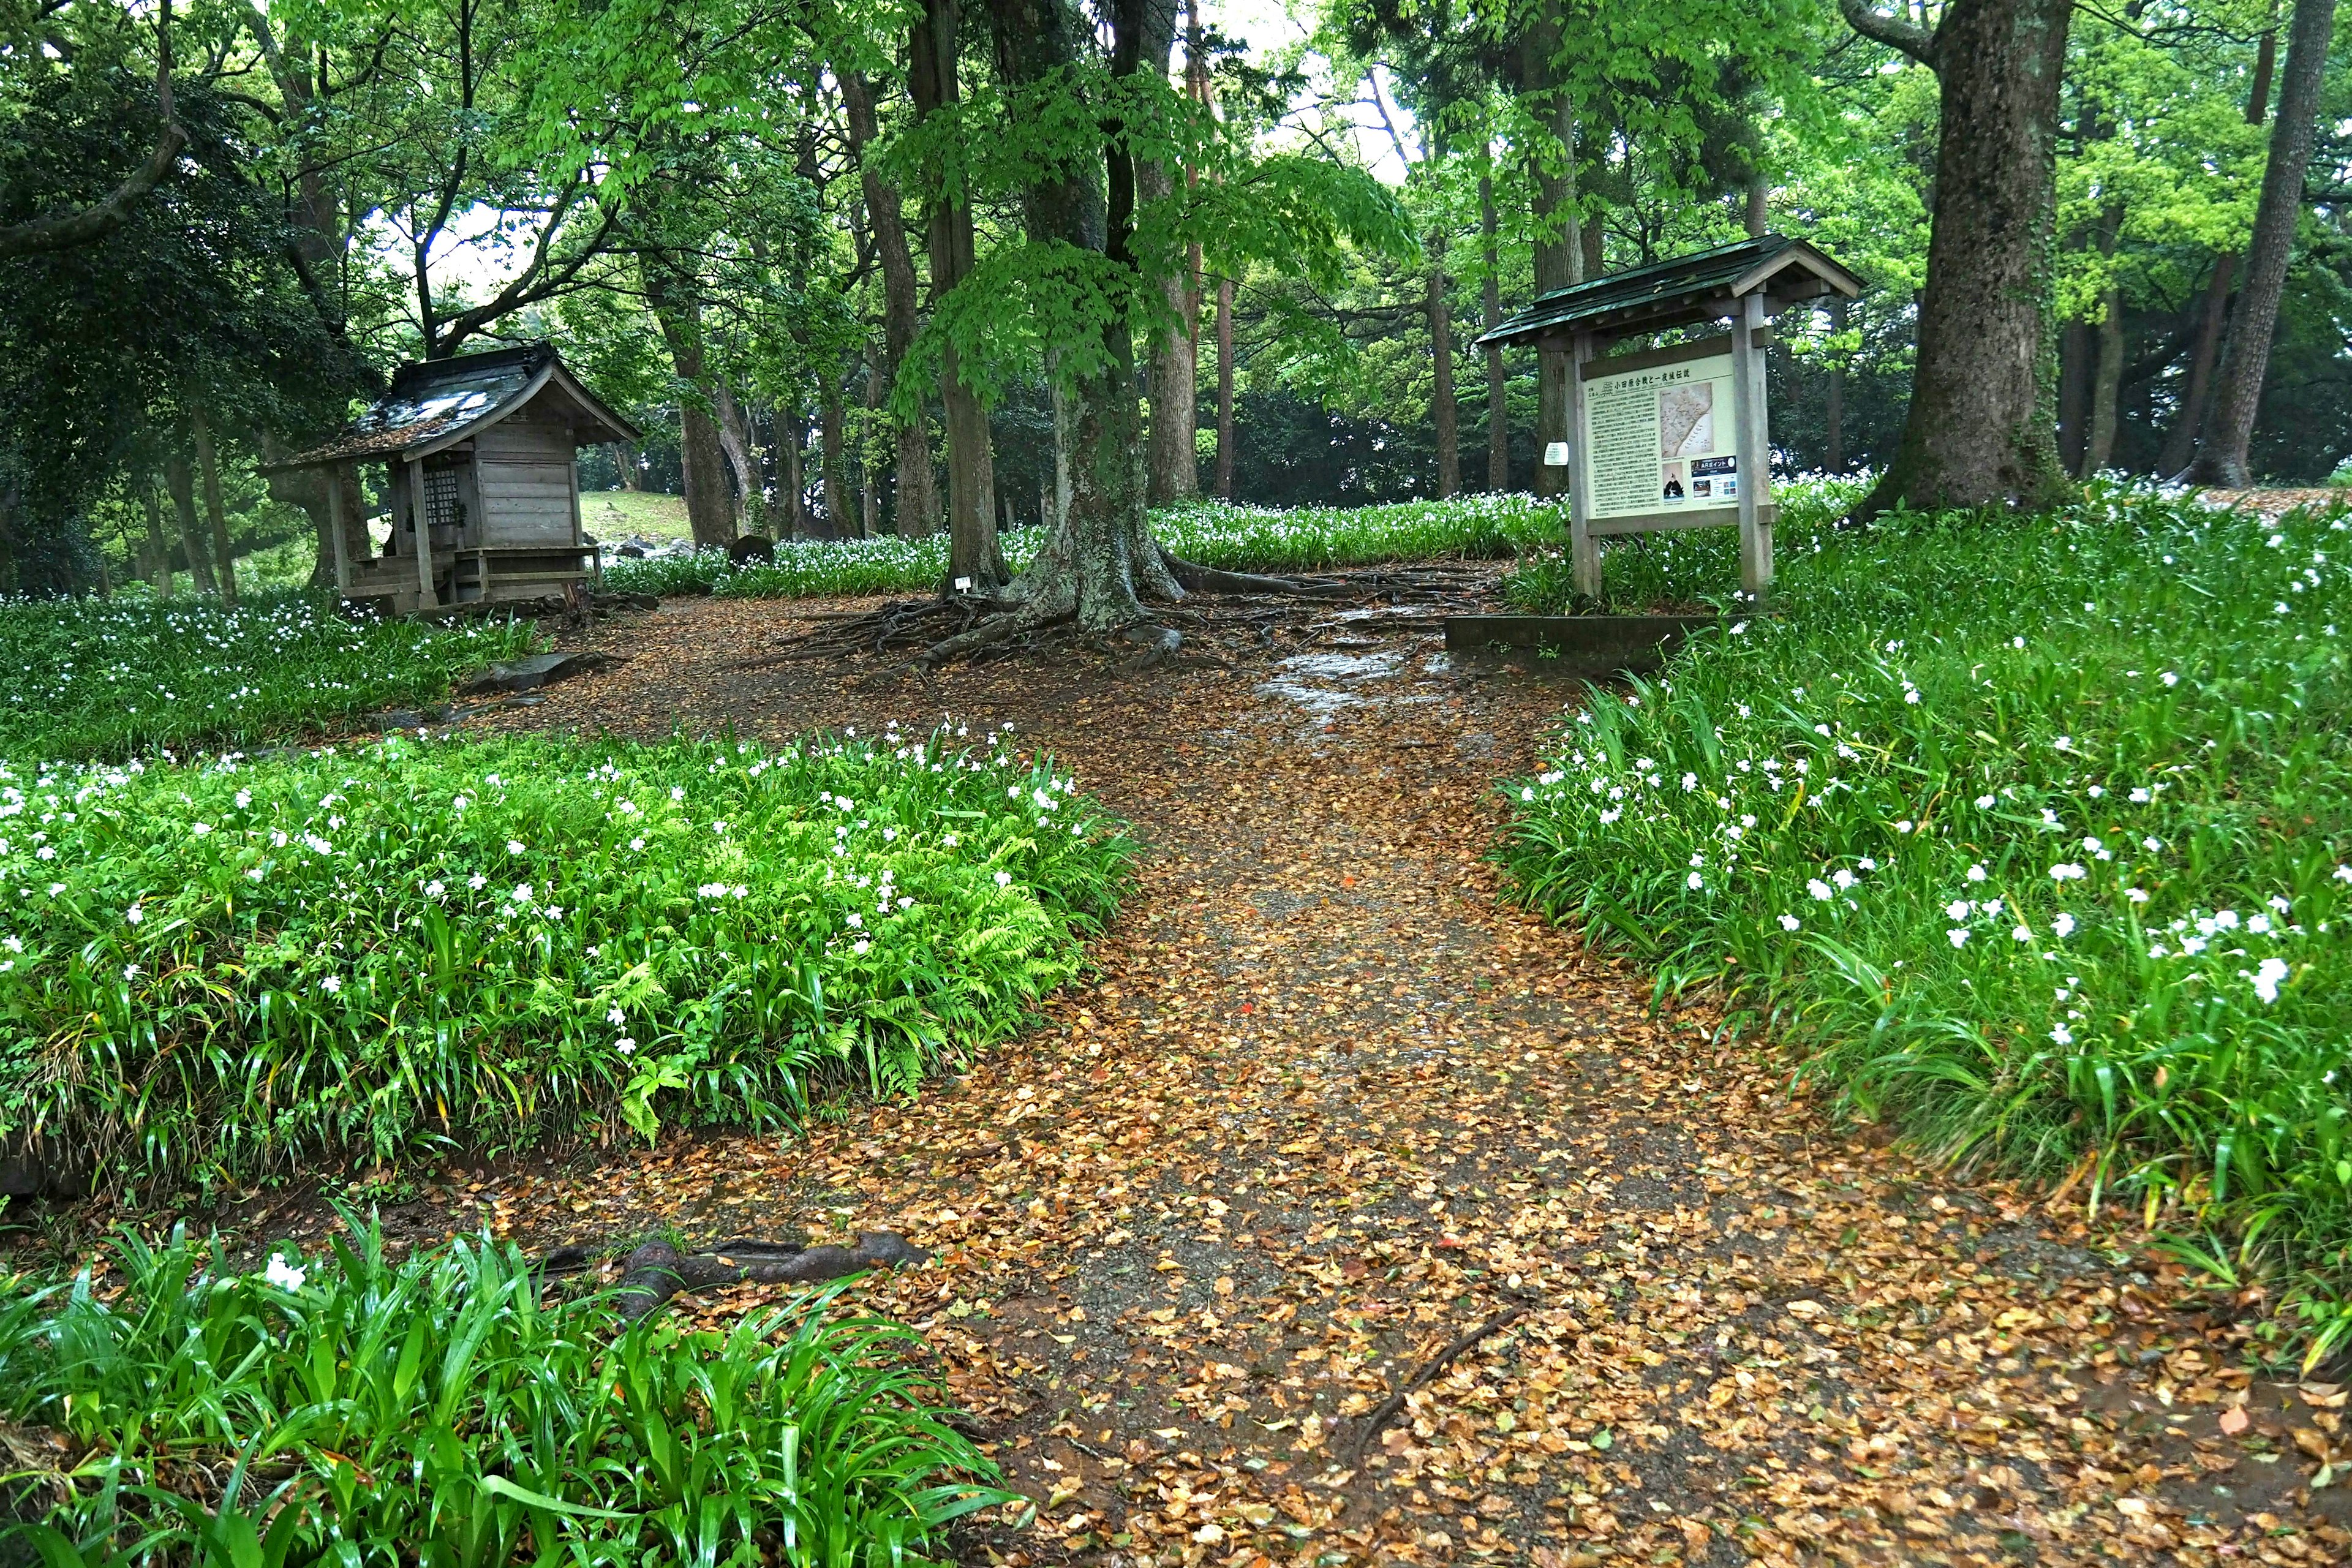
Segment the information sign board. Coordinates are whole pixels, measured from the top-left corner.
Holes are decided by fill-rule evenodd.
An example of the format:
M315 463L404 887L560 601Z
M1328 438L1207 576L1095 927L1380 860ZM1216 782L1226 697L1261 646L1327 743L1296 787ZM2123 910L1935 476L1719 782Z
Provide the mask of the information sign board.
M1596 521L1737 506L1742 480L1735 395L1735 365L1730 339L1719 338L1584 366L1581 440L1590 519Z

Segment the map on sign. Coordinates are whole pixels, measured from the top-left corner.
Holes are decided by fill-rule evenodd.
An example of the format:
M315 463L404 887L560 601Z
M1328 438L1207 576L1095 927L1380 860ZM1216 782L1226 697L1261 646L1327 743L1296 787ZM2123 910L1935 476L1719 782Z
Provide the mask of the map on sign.
M1647 363L1612 374L1604 360L1586 368L1583 441L1589 517L1598 520L1738 505L1740 478L1732 396L1733 363L1726 339L1688 345L1688 356L1661 364L1655 355L1627 356Z

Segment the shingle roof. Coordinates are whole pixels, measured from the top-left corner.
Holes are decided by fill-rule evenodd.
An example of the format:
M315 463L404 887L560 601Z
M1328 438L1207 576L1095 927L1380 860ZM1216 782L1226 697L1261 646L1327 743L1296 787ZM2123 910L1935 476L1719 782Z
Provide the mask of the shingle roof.
M1517 342L1555 328L1604 321L1614 330L1627 332L1690 319L1734 298L1736 287L1745 282L1749 292L1792 268L1802 270L1811 294L1833 291L1851 297L1861 292L1862 280L1806 242L1780 235L1769 235L1619 272L1546 294L1475 341L1478 344Z
M322 463L395 456L410 447L452 432L497 411L524 391L546 369L563 370L553 348L544 343L404 365L394 374L391 387L340 436L328 443L270 466L274 469L310 467ZM627 428L565 374L564 385L620 428Z

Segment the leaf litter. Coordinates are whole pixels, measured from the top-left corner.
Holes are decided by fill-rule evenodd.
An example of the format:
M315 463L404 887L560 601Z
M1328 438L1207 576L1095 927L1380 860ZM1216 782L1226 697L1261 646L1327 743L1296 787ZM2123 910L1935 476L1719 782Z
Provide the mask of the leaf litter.
M642 657L490 723L656 734L721 728L778 740L813 726L1002 722L1069 765L1151 846L1132 900L1032 1033L907 1101L846 1108L795 1141L673 1132L656 1149L456 1168L386 1216L412 1242L483 1226L536 1243L894 1230L937 1255L932 1268L863 1281L854 1303L913 1322L1026 1503L965 1533L961 1560L984 1563L1215 1564L1864 1563L2337 1563L2352 1558L2344 1388L2253 1378L2243 1317L2132 1234L2013 1184L1958 1182L1808 1098L1767 1041L1722 1041L1705 1005L1653 1014L1643 979L1506 902L1484 852L1502 816L1493 781L1526 767L1571 689L1448 663L1425 626L1331 613L1223 642L1231 668L1120 676L1086 660L915 674L896 659L747 663L837 604L696 600L593 628L590 643ZM1401 654L1351 676L1343 703L1308 700L1272 679L1284 658L1339 637ZM778 1294L745 1285L672 1308L723 1320Z

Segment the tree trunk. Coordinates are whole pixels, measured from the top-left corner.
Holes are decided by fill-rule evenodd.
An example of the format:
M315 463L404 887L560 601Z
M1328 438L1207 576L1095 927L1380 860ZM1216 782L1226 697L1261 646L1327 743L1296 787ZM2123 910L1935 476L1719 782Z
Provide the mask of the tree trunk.
M2065 322L2060 333L2056 437L2060 462L2069 473L2079 473L2086 446L2088 405L2094 351L2092 328L2086 321L2075 320Z
M749 422L727 382L719 377L713 381L712 395L715 412L715 431L733 482L734 517L738 532L748 522L762 522L762 499L758 458Z
M668 348L679 391L683 485L691 536L697 548L725 548L736 535L736 523L724 469L725 458L716 420L704 402L707 366L697 298L690 280L679 275L665 258L647 258L642 271L648 302Z
M1558 170L1552 168L1551 148L1534 160L1536 238L1534 247L1535 291L1539 297L1583 281L1585 258L1577 199L1577 129L1574 108L1556 61L1563 38L1561 0L1543 0L1524 38L1524 78L1530 97L1542 96L1535 110L1557 142ZM1539 349L1536 487L1539 496L1554 497L1567 494L1570 469L1543 463L1547 447L1573 439L1569 425L1570 355L1565 347Z
M900 194L875 165L870 152L879 134L871 86L860 73L838 72L852 153L857 163L861 185L884 283L885 350L879 371L895 397L898 377L919 330L918 286L906 232ZM911 416L894 415L896 531L905 538L937 532L939 520L927 434L919 402Z
M1432 347L1433 373L1432 411L1437 450L1437 494L1443 500L1461 491L1461 480L1456 406L1453 375L1450 311L1444 263L1444 239L1442 232L1432 235L1432 265L1426 279L1426 310Z
M2217 253L2206 293L2186 384L2158 462L2158 473L2168 476L2181 475L2194 456L2196 440L2210 411L2212 374L2225 327L2237 264L2235 252ZM2275 68L2277 35L2274 27L2262 35L2244 112L2247 124L2260 126L2267 115L2269 96Z
M637 446L633 443L617 443L614 447L616 471L623 489L633 494L643 490L643 474L640 466L640 455Z
M1150 344L1146 374L1150 416L1147 466L1147 499L1155 507L1198 494L1194 431L1196 424L1196 368L1194 358L1197 310L1186 273L1160 279L1155 284L1176 323ZM1137 68L1166 79L1172 53L1177 9L1171 0L1150 0L1143 5ZM1174 195L1177 172L1150 160L1137 161L1134 177L1138 203L1165 201Z
M2090 389L2087 432L2079 476L2085 480L2106 468L2112 455L2116 437L2125 347L2120 289L2110 287L2103 296L2104 317L2096 331L2096 361Z
M850 538L854 526L849 500L845 446L845 416L840 385L835 377L827 374L824 382L819 429L823 513L834 538Z
M149 581L158 597L167 600L173 596L174 578L170 545L162 527L160 501L152 480L141 488L146 528L146 552L149 562Z
M1491 343L1485 348L1487 396L1488 450L1486 489L1494 494L1507 491L1509 484L1507 382L1502 346ZM1490 332L1501 323L1498 265L1498 227L1491 173L1482 173L1479 182L1480 217L1485 276L1483 289L1483 325Z
M1753 174L1746 190L1744 215L1746 233L1749 238L1760 238L1769 232L1769 183L1759 171Z
M942 347L940 384L948 465L947 523L950 534L949 584L960 578L984 591L1008 582L997 537L992 466L987 415L977 395L961 379L959 352L951 341ZM959 103L959 0L928 0L911 32L909 85L917 121ZM928 216L928 252L934 309L970 276L976 263L973 222L968 198L960 184L950 182Z
M183 552L188 560L190 574L199 594L217 595L218 589L210 557L203 542L203 531L194 500L194 469L187 459L174 455L166 460L164 470L165 488L173 501Z
M236 607L239 599L235 576L235 557L228 532L215 449L207 418L200 408L191 410L191 432L203 492L216 579L222 599L226 606Z
M1843 426L1845 370L1842 348L1832 361L1827 378L1825 414L1825 445L1824 464L1827 473L1843 474L1845 467ZM1846 324L1847 302L1843 297L1833 297L1828 308L1832 333L1842 336Z
M1234 349L1234 282L1231 277L1220 278L1217 291L1217 449L1216 490L1220 500L1230 502L1233 497L1235 457Z
M1080 371L1049 350L1047 370L1053 386L1057 447L1069 479L1065 515L1046 533L1034 558L1002 596L1025 625L1073 618L1085 630L1113 632L1143 620L1142 598L1174 601L1184 595L1150 531L1132 330L1124 313L1114 310L1102 320L1092 368ZM1104 121L1105 153L1099 171L1078 162L1040 171L1024 195L1031 238L1100 256L1111 268L1136 268L1128 243L1135 195L1135 171L1118 123ZM1000 78L1015 92L1080 65L1091 16L1076 0L989 0ZM1138 72L1156 26L1147 18L1155 6L1136 2L1118 7L1112 41L1111 76L1125 79Z
M2036 510L2057 503L2068 491L2057 455L2048 375L2056 132L2071 0L1951 0L1933 35L1916 39L1940 80L1941 102L1931 237L1917 329L1916 371L1906 420L1895 456L1855 515L1867 517L1903 502L1917 510L2007 505ZM1862 15L1857 0L1847 0L1849 21Z
M775 413L775 437L779 456L779 486L781 492L782 538L797 540L807 535L807 521L803 462L805 425L801 411L779 406Z
M2295 233L2305 205L2304 183L2315 137L2320 92L2332 36L2336 0L2295 0L2289 26L2289 38L2279 105L2246 265L2244 288L2230 320L2212 414L2187 477L2191 483L2243 489L2250 483L2248 455Z
M866 367L866 387L864 404L868 417L862 426L857 452L857 468L860 495L860 538L878 538L881 529L880 469L866 433L873 430L884 400L884 375L880 354L869 345Z

